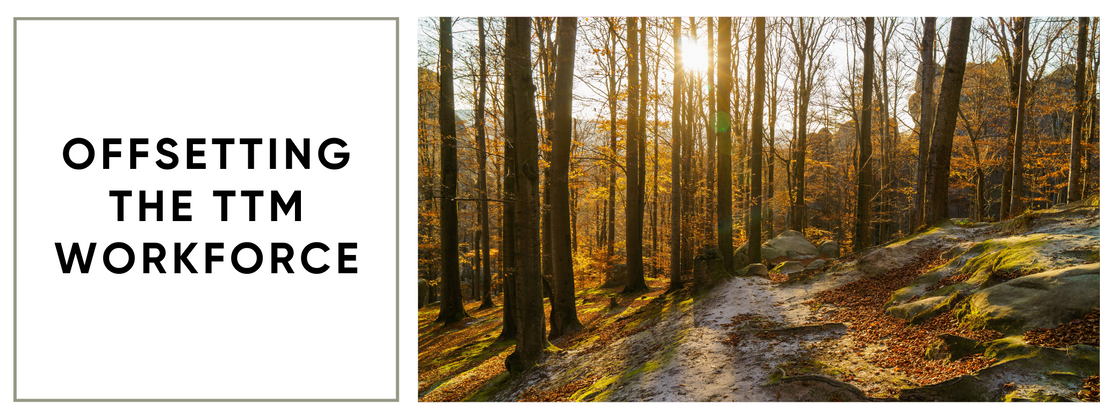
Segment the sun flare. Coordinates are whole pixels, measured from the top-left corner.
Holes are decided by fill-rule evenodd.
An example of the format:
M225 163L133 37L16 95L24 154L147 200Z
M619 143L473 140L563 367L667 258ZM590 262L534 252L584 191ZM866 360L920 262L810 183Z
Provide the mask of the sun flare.
M682 58L685 69L689 71L701 72L707 70L708 60L708 56L706 48L702 45L699 45L696 40L688 36L681 37Z

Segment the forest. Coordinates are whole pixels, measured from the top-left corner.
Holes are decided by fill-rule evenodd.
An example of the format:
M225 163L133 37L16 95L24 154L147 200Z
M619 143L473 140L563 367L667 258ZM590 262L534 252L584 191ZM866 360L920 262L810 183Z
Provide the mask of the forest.
M1098 67L1096 17L851 18L847 17L565 17L503 18L439 17L418 21L418 178L419 400L533 401L992 400L1096 400L1100 289ZM1034 380L1001 381L1007 370Z

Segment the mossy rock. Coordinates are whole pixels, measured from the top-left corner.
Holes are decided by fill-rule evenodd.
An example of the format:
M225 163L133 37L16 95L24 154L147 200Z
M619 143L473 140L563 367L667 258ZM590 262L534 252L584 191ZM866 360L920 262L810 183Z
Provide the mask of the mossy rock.
M789 275L800 272L805 270L805 266L801 263L796 261L786 261L781 263L771 270L772 273L776 273Z
M926 320L947 312L964 299L963 293L955 292L951 296L945 297L939 296L929 298L932 299L940 299L937 303L916 315L910 319L910 324L918 324Z
M1100 264L1089 264L1020 277L976 292L958 306L954 312L956 317L961 323L974 330L983 329L992 329L1008 335L1021 334L1025 331L1043 327L1049 328L1083 316L1100 302Z
M860 389L850 384L827 377L815 375L802 375L790 377L783 377L781 372L777 370L768 378L768 383L764 385L769 387L768 393L775 391L777 401L815 402L836 401L872 401L876 400L869 397Z
M738 276L749 276L768 277L768 270L766 266L760 263L755 263L749 265L742 269L737 272Z
M899 401L942 401L955 402L978 401L993 401L986 386L975 375L965 375L937 384L900 390Z
M926 293L925 288L936 283L946 277L948 273L948 269L935 269L921 275L916 278L907 286L899 289L893 292L886 305L901 304L915 296L924 296Z
M968 275L967 282L983 288L995 285L1002 282L1006 278L1043 271L1049 268L1041 250L1049 241L1047 235L1030 235L1028 236L1016 236L986 240L973 247L962 255L969 256L965 264L960 268L959 272Z
M975 340L949 334L942 334L937 336L935 341L926 349L924 354L926 359L933 360L945 360L952 362L970 355L979 354L984 352L986 344Z
M919 314L937 305L948 297L938 296L940 297L932 297L924 298L919 300L890 307L886 309L886 314L900 319L911 320Z

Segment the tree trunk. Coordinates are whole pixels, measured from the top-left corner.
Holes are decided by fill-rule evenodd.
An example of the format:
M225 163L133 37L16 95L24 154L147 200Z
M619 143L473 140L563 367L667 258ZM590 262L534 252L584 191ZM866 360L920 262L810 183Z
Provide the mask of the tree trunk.
M1081 186L1081 157L1082 139L1084 132L1085 107L1086 109L1085 92L1086 56L1089 17L1079 17L1076 64L1074 98L1074 108L1071 147L1069 169L1068 202L1074 202L1082 199Z
M646 126L648 91L649 87L648 74L648 67L646 59L646 47L647 25L646 18L639 18L640 26L638 55L640 63L640 77L641 81L639 103L639 109L637 119L637 129L638 139L637 149L638 175L637 179L638 187L638 207L637 212L638 216L637 227L639 231L639 242L644 244L644 226L646 194ZM641 271L644 278L644 263Z
M554 62L555 50L554 41L549 38L552 26L552 18L536 18L539 27L537 32L540 43L539 48L540 53L539 61L542 72L543 92L543 115L545 132L549 133L553 124L554 102L553 86L556 73ZM543 295L554 302L552 280L552 258L551 231L553 227L549 213L550 189L551 178L549 164L543 168L542 204L540 217L542 233L541 238L540 256L541 260L540 271L543 283ZM551 138L547 135L544 139L544 146L550 146Z
M607 279L610 283L615 257L616 215L617 181L618 169L617 165L618 149L617 139L618 83L615 72L616 40L614 19L608 17L609 29L609 41L611 46L609 58L609 88L608 93L610 113L610 144L611 160L609 165L610 171L608 192L607 217L606 256L608 261Z
M717 172L717 229L718 243L726 270L730 272L734 271L732 207L731 138L730 95L732 87L731 56L731 18L719 16L717 39L717 110L716 114Z
M715 77L714 73L715 67L715 52L713 18L707 17L707 46L708 58L707 79L708 92L707 103L707 121L706 125L707 143L706 178L707 201L706 238L709 246L713 246L716 240L716 228L711 227L716 225L716 215L715 210L717 206L715 202L716 198L715 181L716 136L715 125Z
M627 51L628 95L626 153L626 180L627 184L625 208L626 212L626 285L623 292L628 293L646 290L642 261L642 218L639 210L642 196L639 187L639 169L640 163L638 159L639 141L639 83L637 18L629 17L627 21Z
M1023 144L1026 133L1027 110L1026 106L1028 61L1029 57L1029 35L1030 17L1024 17L1022 36L1023 36L1019 91L1017 98L1017 113L1013 152L1012 192L1009 216L1019 215L1023 210Z
M515 202L516 196L515 149L516 127L514 86L516 82L512 65L505 59L504 92L504 142L504 169L502 217L502 247L503 287L504 291L503 302L503 320L502 329L498 340L515 339L519 333L516 286L516 261ZM512 32L512 24L510 19L506 27L505 54L510 57L515 48L517 40Z
M440 221L441 233L441 303L438 321L448 324L462 321L467 315L464 309L459 272L458 221L456 201L457 183L457 146L455 116L453 96L453 72L452 67L453 57L451 27L451 17L442 17L439 24L440 62L440 119L441 141L440 153L441 175Z
M766 46L765 39L765 17L755 18L756 34L755 80L753 94L751 151L750 222L748 231L749 235L748 241L749 245L748 251L749 263L756 263L761 261L761 209L762 185L762 148L763 126L763 102L765 79L764 63Z
M925 17L924 22L924 31L921 46L921 106L918 136L918 157L916 179L917 199L914 218L923 221L926 195L926 186L928 175L928 148L935 120L935 115L933 107L935 64L934 54L935 50L936 24L937 17ZM920 226L920 221L913 223L914 229Z
M651 252L653 263L653 273L655 277L658 270L657 256L659 253L659 247L657 223L659 210L658 201L659 186L658 182L659 166L659 115L658 108L659 94L654 95L653 124L653 131L654 135L653 144L653 190L651 216ZM660 75L660 43L657 43L657 55L655 61L654 75Z
M1022 67L1022 54L1024 39L1022 35L1023 29L1023 18L1014 18L1012 32L1014 39L1012 57L1011 73L1009 77L1009 95L1006 101L1009 105L1009 139L1006 143L1006 149L1004 163L1004 173L1002 181L1002 190L1000 210L1000 220L1008 219L1011 209L1013 161L1011 157L1013 153L1015 133L1018 115L1016 103L1020 93L1020 74Z
M482 280L481 291L482 303L479 309L485 309L493 307L490 291L491 283L489 249L490 234L488 210L486 172L487 153L486 148L485 115L485 100L487 85L486 46L485 42L486 36L484 25L484 18L478 18L479 52L479 61L478 98L475 116L477 128L478 178L478 190L479 196L478 207L480 226L480 248L484 256L481 257L481 270Z
M563 17L558 19L557 36L558 51L556 68L560 70L562 77L556 77L554 87L555 106L553 124L550 134L552 139L551 162L550 174L553 178L550 184L550 214L553 225L562 226L569 224L569 176L570 154L572 143L571 133L572 117L572 96L576 30L576 18ZM552 303L550 337L554 338L581 329L575 305L574 278L572 263L570 233L568 229L559 228L552 230L553 279L555 291L552 298L556 301Z
M671 164L672 180L671 208L670 261L670 282L669 291L680 289L683 285L681 281L681 251L680 246L681 236L681 169L681 143L680 122L681 106L680 99L682 87L682 68L680 38L681 28L681 18L673 17L674 70L672 123L672 160Z
M929 172L931 181L927 186L927 207L924 221L925 225L932 225L941 220L949 217L948 208L951 155L952 145L957 119L961 89L965 71L971 24L971 18L952 18L948 47L945 59L945 67L936 119L929 150Z
M874 18L864 18L865 30L865 37L863 47L863 59L862 92L859 140L857 207L856 229L853 245L855 251L859 251L870 245L872 240L870 236L870 205L872 182L871 151L871 125L872 107L871 100L874 71L873 67L874 29Z
M515 39L508 61L513 80L515 140L514 138L516 190L515 206L516 228L516 257L517 337L515 350L506 360L506 367L510 373L516 374L533 366L548 343L546 339L539 254L539 184L537 119L531 70L530 47L531 23L529 18L508 18L509 32Z
M681 90L686 97L682 99L680 115L683 119L680 125L680 137L682 150L681 157L682 161L681 174L683 196L681 207L681 235L683 240L681 246L681 271L693 272L693 262L695 246L695 229L697 224L695 218L696 180L694 170L695 132L694 133L695 90L693 84L696 78L692 75L681 83L686 83ZM689 21L691 39L695 39L695 18L690 16ZM687 75L682 65L682 48L681 51L681 78ZM686 106L682 100L686 99Z

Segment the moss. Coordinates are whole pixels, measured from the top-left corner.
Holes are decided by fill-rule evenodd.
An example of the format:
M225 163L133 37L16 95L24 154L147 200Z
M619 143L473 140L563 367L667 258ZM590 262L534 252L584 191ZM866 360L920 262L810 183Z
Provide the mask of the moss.
M611 393L607 391L611 385L619 381L620 375L616 374L601 378L588 387L575 392L570 396L570 400L575 401L604 401Z
M1006 232L1013 233L1023 232L1031 228L1033 222L1039 217L1038 213L1029 209L1015 218L1003 221L997 224L997 227Z
M471 394L465 399L463 401L483 402L491 400L494 396L507 387L511 377L509 373L505 372L495 376L485 383L476 391Z
M972 227L976 224L974 222L967 218L964 218L960 219L952 219L952 221L955 226L967 228Z
M928 319L950 310L960 301L964 298L962 294L958 292L954 292L950 297L944 299L937 304L918 314L910 320L910 324L918 324Z
M968 253L980 252L980 254L969 259L959 272L970 276L967 282L982 288L994 285L1003 279L1044 270L1048 267L1040 256L1039 250L1048 243L1045 236L1025 236L1025 238L1012 237L987 240L974 246Z
M1085 254L1084 259L1085 262L1090 263L1095 263L1099 261L1100 261L1100 252L1098 252L1090 251L1089 253Z

